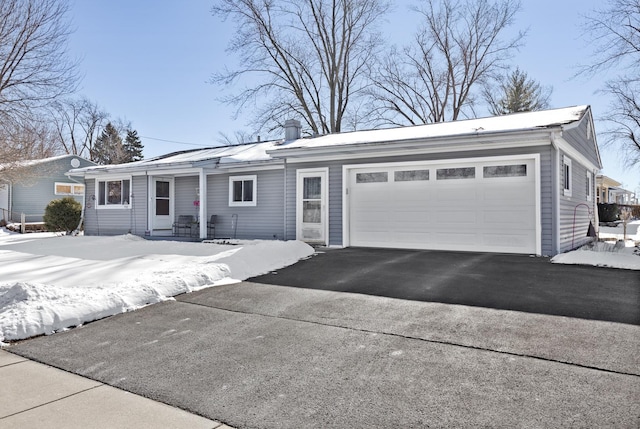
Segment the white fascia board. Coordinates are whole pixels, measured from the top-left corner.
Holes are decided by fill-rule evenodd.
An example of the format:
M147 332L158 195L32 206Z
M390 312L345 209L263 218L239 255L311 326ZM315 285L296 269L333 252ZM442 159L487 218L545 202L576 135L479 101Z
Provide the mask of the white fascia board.
M404 156L420 154L449 153L479 150L506 149L518 147L541 146L550 144L550 129L504 134L499 135L493 134L489 136L478 136L473 138L455 139L439 139L437 144L429 144L426 140L399 142L374 143L366 143L354 145L334 146L328 146L316 148L284 149L272 155L286 157L288 163L316 161L324 161L395 156Z
M174 176L197 175L200 170L195 168L184 168L180 169L157 169L133 171L127 170L103 172L97 173L87 173L84 177L88 179L95 178L99 179L113 177L136 176Z

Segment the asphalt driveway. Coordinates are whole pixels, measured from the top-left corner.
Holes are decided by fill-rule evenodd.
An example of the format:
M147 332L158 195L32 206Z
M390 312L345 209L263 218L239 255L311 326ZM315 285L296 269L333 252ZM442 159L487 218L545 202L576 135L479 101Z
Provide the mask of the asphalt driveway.
M412 300L464 305L588 319L640 325L640 273L636 271L572 265L552 264L547 257L483 253L357 248L322 250L311 258L276 272L250 279L254 282L277 285L356 293Z
M378 251L364 249L330 251L263 278L286 279L284 273L302 266L304 288L251 282L219 286L179 296L176 299L107 318L68 331L13 344L9 351L239 428L322 428L461 427L635 427L640 420L640 327L635 324L309 288L324 283L334 288L370 286L374 290L404 290L405 297L425 296L425 290L458 288L457 299L489 293L492 255ZM521 283L536 287L528 276L561 282L563 278L543 272L545 269L557 270L543 258L505 257L506 272L514 271L508 281L514 281L517 263L531 267L520 275ZM417 272L397 270L403 266L426 265L425 259L438 259L431 272L423 274L423 282L414 281ZM624 273L621 281L637 301L637 288ZM344 273L342 284L333 271ZM435 280L424 286L424 275ZM597 275L588 268L582 276ZM614 277L620 271L603 270ZM371 282L358 286L364 277ZM473 291L472 284L486 292Z

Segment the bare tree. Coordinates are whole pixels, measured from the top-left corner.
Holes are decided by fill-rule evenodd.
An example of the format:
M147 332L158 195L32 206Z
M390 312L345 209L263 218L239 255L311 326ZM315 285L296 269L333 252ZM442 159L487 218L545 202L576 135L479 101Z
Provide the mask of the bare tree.
M223 132L219 132L219 137L217 141L222 144L228 146L238 145L255 141L252 134L244 130L236 130L231 137L229 134ZM260 135L257 138L258 142L260 139Z
M609 113L603 118L609 122L610 126L604 134L608 144L618 145L628 166L640 166L640 94L640 44L640 0L610 0L607 8L595 11L585 19L585 35L589 44L593 49L592 63L584 66L578 73L591 76L613 69L618 73L606 82L602 91L612 97Z
M69 99L56 102L50 109L58 141L64 152L85 157L90 157L97 138L110 115L103 110L95 103L84 97L76 99Z
M364 83L366 63L373 61L382 42L376 30L376 24L389 8L386 0L219 0L212 9L214 15L233 19L237 26L236 34L229 46L228 51L239 55L239 69L215 74L212 78L212 83L226 85L246 77L252 79L246 89L225 99L227 103L237 106L239 112L247 105L260 104L254 123L256 130L267 126L267 133L280 126L293 116L303 119L310 134L340 132L352 101L359 96Z
M525 35L522 31L509 39L502 39L503 32L513 24L514 18L521 7L519 0L503 0L492 2L488 0L467 1L449 0L425 0L414 10L423 18L423 23L411 44L400 49L392 49L381 68L372 72L373 85L369 91L373 99L373 114L378 123L400 125L429 123L455 120L463 116L473 116L476 93L505 68L506 62L520 45Z
M486 86L483 92L485 100L489 106L489 110L492 115L503 115L512 113L534 111L546 109L549 105L549 101L552 91L552 87L543 87L536 81L528 76L527 73L517 68L509 73L498 83L497 88L492 85Z
M44 167L34 168L28 161L50 157L56 154L57 147L54 134L46 121L30 119L20 122L14 121L0 122L0 142L2 142L0 151L2 155L0 159L0 182L28 183L37 176L46 175L47 171L43 171Z
M33 109L74 91L77 83L76 62L69 60L66 50L67 40L70 33L70 25L66 18L69 8L65 0L0 0L0 121L5 122L11 118L22 117Z

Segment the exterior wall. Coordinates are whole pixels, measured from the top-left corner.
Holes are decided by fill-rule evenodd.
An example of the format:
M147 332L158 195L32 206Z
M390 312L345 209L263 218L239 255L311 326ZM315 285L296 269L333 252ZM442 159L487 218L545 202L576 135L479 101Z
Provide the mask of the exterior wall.
M174 196L175 194L174 207L175 219L178 219L178 216L183 215L192 215L196 218L198 218L199 212L199 207L194 205L194 201L199 200L197 193L197 189L199 186L199 176L189 176L187 177L176 177L174 183Z
M284 170L279 170L250 171L233 174L216 174L207 176L207 218L214 214L217 215L217 220L215 234L216 238L259 239L285 239L284 228ZM245 207L229 207L229 177L243 175L257 175L257 205ZM235 215L237 215L237 225L234 231L232 223ZM295 236L286 238L291 239L295 238ZM179 212L178 206L175 212Z
M592 241L592 237L587 237L589 222L593 222L595 227L595 213L597 213L595 182L595 174L592 180L591 187L591 201L587 200L586 184L587 182L587 168L576 160L571 158L571 178L573 182L571 189L571 196L564 195L563 157L568 156L561 151L558 161L560 175L559 186L557 190L559 194L559 249L560 253L574 249Z
M94 164L82 158L71 156L36 164L33 168L34 175L26 180L23 184L14 183L10 192L11 200L11 220L19 222L21 213L25 213L27 222L42 222L42 220L46 207L51 201L64 198L67 195L55 195L55 182L62 183L78 184L64 174L72 168L71 159L76 159L80 162L79 167L85 167L94 165ZM73 196L77 201L82 202L82 196Z
M95 197L96 195L96 179L85 179L85 215L84 226L86 235L118 235L130 233L141 236L145 235L147 229L147 203L148 199L147 190L147 176L132 176L132 187L131 191L132 195L130 208L106 209L97 209Z
M295 239L296 235L296 169L329 167L329 189L328 193L329 215L329 241L328 245L339 246L343 244L342 194L343 190L342 177L344 165L412 161L431 161L457 158L468 158L528 154L540 154L540 177L541 199L540 204L541 214L542 254L554 254L553 229L553 204L552 200L553 184L551 163L552 155L551 146L536 146L534 147L513 149L509 150L496 150L433 154L341 160L322 162L288 162L286 169L287 186L286 219L287 224L286 233L286 239Z
M577 127L563 131L562 137L566 141L573 147L576 149L591 162L595 165L599 165L598 155L595 148L596 148L595 137L593 134L593 129L590 120L582 120Z

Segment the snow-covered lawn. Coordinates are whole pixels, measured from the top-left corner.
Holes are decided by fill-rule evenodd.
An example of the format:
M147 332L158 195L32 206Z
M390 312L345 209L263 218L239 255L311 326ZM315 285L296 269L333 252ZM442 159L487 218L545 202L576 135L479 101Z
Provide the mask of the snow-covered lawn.
M296 241L241 241L233 245L164 241L149 241L132 235L111 237L60 236L50 233L15 234L0 228L0 341L22 339L42 334L48 334L104 317L170 299L176 295L208 287L242 280L290 265L313 254L313 249L306 244ZM640 220L628 224L626 246L614 246L615 241L604 243L555 256L551 262L569 264L583 264L640 270L640 252L634 247L640 240ZM622 239L622 225L616 228L600 227L600 238Z
M640 270L640 249L637 247L640 243L640 221L633 221L628 223L627 230L626 241L624 241L624 231L622 223L615 227L607 227L601 226L599 229L599 239L608 241L597 242L593 245L585 246L577 250L557 255L552 260L553 263L590 265L617 268L636 270Z
M150 241L132 235L111 237L60 236L50 233L15 234L0 228L0 341L22 339L42 334L48 334L104 317L170 299L176 295L208 287L242 280L290 265L313 254L313 249L305 243L294 241L243 241L233 245L164 241Z

